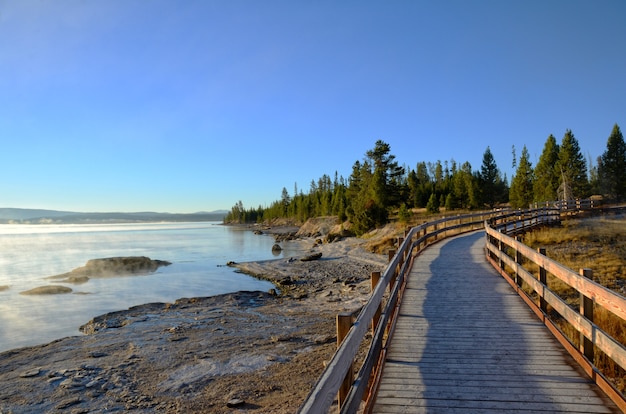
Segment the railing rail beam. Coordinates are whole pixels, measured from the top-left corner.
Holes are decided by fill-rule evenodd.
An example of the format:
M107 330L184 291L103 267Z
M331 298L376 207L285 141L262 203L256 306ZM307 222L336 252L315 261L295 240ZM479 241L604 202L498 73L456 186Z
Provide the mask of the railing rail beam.
M389 252L389 262L383 274L372 275L372 292L369 300L354 320L350 317L350 323L342 322L342 332L338 336L338 348L313 389L300 408L299 413L312 413L316 414L328 412L336 397L341 413L350 413L356 411L365 395L376 388L376 379L380 374L381 364L385 354L387 345L393 334L394 316L400 304L404 284L414 257L431 244L457 234L486 228L485 244L489 260L497 260L503 273L506 265L516 270L515 281L521 286L523 279L533 286L541 283L524 269L522 261L534 259L529 257L528 250L541 257L537 262L542 272L553 272L556 265L550 264L545 255L524 246L512 246L506 242L507 233L513 234L525 231L530 227L558 222L565 207L547 205L531 210L501 210L446 217L413 227L398 242L398 248ZM354 378L350 377L354 369L353 364L364 336L370 328L373 334L368 353ZM582 291L598 304L597 288L587 289ZM503 250L508 246L516 251L514 260L510 260ZM603 301L615 308L622 308L613 296ZM584 329L597 335L594 324L587 324ZM384 307L382 301L388 288L389 294ZM545 297L547 306L550 295L548 290ZM585 203L579 203L577 208L584 208ZM493 248L493 243L498 243L499 248Z

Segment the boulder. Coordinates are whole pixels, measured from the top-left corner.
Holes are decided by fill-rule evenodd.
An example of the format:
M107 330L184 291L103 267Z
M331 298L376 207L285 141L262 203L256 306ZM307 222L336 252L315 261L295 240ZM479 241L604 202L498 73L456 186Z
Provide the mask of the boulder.
M46 286L43 286L32 289L25 291L19 293L25 295L41 295L58 294L62 294L71 293L72 289L68 287L64 286L56 285L50 285Z
M94 259L90 260L83 266L75 269L70 272L48 277L47 279L61 280L67 283L84 283L91 278L100 278L135 275L146 275L152 273L162 266L167 266L172 263L160 260L154 260L144 256L130 256L128 257L117 257Z
M319 253L315 253L305 256L300 259L300 261L304 262L308 261L312 261L320 259L322 257L322 253L320 251Z

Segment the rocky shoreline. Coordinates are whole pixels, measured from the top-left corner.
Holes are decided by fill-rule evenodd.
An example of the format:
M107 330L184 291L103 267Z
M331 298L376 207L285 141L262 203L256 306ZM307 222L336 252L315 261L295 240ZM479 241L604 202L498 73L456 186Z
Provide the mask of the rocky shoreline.
M301 243L310 253L322 255L317 260L301 261L296 257L257 262L231 263L237 270L275 282L279 295L263 292L243 292L204 298L180 299L174 303L152 303L96 317L80 328L87 335L64 338L44 345L11 350L0 354L0 413L66 412L79 413L118 411L185 413L229 413L247 410L257 413L291 413L296 411L323 370L323 363L332 357L335 347L335 316L338 312L358 310L369 297L371 272L383 270L386 256L365 252L362 239L348 238L326 243L313 236L281 243ZM281 240L293 238L294 229L265 229L283 235Z

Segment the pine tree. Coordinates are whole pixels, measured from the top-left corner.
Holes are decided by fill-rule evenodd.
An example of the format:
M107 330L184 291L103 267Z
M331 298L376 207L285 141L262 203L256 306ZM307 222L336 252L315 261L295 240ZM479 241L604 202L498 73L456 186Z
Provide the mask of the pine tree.
M402 203L400 206L398 213L398 220L403 223L407 223L411 220L412 216L411 211L407 208L406 204Z
M514 208L528 208L534 199L533 187L534 181L534 173L531 162L529 160L529 154L526 146L524 146L519 161L515 175L512 180L509 195L510 204Z
M291 198L289 195L288 190L284 187L283 187L281 195L282 215L285 216L287 215L288 209L291 202Z
M501 175L489 147L488 146L485 152L484 152L480 175L480 181L482 194L482 202L492 208L499 202L504 201L503 195L506 189L506 184L502 179Z
M415 207L425 207L427 203L431 193L433 190L430 176L429 175L427 166L425 162L419 162L416 167L416 170L409 176L410 182L409 181L411 197Z
M619 201L623 200L626 196L626 145L619 127L616 123L608 139L606 151L601 155L601 165L599 173L599 178L603 192L610 198Z
M434 193L432 193L426 206L427 212L432 213L439 213L439 203L437 195Z
M562 176L559 184L561 188L570 187L573 198L583 198L588 196L588 189L589 185L587 173L587 166L584 158L581 152L578 141L574 136L571 130L567 130L562 140L559 151L559 159L557 165L557 172Z
M559 186L560 176L560 172L557 172L556 166L559 158L559 146L554 136L550 134L544 145L543 151L535 168L534 197L534 201L540 202L553 201L557 200L557 190Z
M374 201L384 209L391 207L398 207L401 202L402 187L401 178L404 174L404 168L398 165L397 161L395 161L395 155L390 154L391 149L389 144L381 140L377 140L373 149L366 152L366 157L373 167L373 179L372 184L374 188Z

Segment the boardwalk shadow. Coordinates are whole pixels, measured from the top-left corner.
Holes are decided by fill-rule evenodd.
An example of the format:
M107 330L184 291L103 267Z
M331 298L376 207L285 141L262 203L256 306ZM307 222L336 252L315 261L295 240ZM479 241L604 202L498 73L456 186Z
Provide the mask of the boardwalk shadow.
M373 413L523 413L618 412L605 398L598 398L597 388L592 388L588 380L542 324L502 277L486 263L483 253L483 231L442 241L426 249L415 262L407 282L400 312L387 357Z
M479 232L445 241L438 248L440 254L430 263L430 277L426 285L426 297L423 307L423 314L428 322L425 348L418 364L424 385L424 396L433 409L428 411L506 411L510 410L559 412L559 406L552 405L551 398L543 393L538 376L531 364L534 352L527 336L528 328L535 329L540 325L530 314L510 287L485 261L483 256L484 232Z

